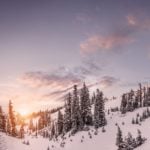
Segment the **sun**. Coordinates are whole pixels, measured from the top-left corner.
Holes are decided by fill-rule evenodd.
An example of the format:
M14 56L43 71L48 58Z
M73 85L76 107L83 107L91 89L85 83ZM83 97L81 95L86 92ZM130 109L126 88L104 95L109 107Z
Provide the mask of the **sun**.
M19 113L22 115L20 116L25 116L29 114L29 110L25 108L23 108L19 110Z

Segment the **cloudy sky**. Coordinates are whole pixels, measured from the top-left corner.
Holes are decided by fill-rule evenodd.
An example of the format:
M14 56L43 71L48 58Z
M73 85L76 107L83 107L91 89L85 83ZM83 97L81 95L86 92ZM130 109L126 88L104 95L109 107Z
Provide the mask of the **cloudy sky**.
M92 91L96 88L102 89L107 97L116 96L120 96L122 92L126 91L137 86L138 82L145 84L150 83L150 1L146 0L12 0L0 1L0 105L6 107L10 98L12 100L17 110L27 107L29 110L33 110L48 107L53 107L57 105L61 105L63 100L63 96L71 89L73 84L78 84L79 88L85 81Z

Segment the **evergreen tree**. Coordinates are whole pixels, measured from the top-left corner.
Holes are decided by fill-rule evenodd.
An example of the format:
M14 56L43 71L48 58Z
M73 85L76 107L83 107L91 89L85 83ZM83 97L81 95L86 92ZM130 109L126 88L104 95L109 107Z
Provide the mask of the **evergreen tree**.
M71 111L72 121L72 130L73 128L72 132L73 134L79 130L82 130L83 126L83 124L81 116L81 112L79 104L79 99L78 94L77 85L74 85L74 87L72 99L72 107Z
M139 120L137 116L136 119L135 123L138 124L139 124Z
M141 135L141 131L139 130L137 130L138 134L136 140L137 141L137 145L141 145L143 143L143 139Z
M44 122L45 126L49 126L51 123L51 116L49 112L47 111L49 110L45 111L45 113Z
M7 117L6 129L6 133L9 135L11 135L11 127L9 117Z
M147 103L146 105L147 101L146 88L144 86L143 91L143 106L147 106Z
M51 140L54 136L55 137L56 134L54 122L53 121L51 128Z
M91 105L95 103L96 96L94 91L92 98L91 99Z
M31 117L29 124L29 130L33 132L35 130L33 122L33 119Z
M140 107L142 107L142 86L140 82L139 84L139 97Z
M95 102L94 107L94 124L95 128L97 128L105 125L106 123L106 121L104 109L104 104L103 93L98 90L100 89L97 89L97 93Z
M19 134L20 132L20 138L24 138L24 126L25 125L21 124L20 130Z
M138 100L138 95L135 95L134 108L134 109L139 107Z
M121 107L120 110L122 114L126 113L127 102L126 95L127 94L123 94L122 97L121 103Z
M135 121L133 117L132 120L132 124L135 124Z
M38 120L38 130L40 130L44 128L43 121L42 117L41 116Z
M118 130L116 140L116 145L119 147L120 144L123 143L122 131L121 130L119 126L118 125Z
M2 107L0 105L0 130L3 132L7 131L6 130L6 121L5 116L2 110Z
M9 117L11 129L11 134L12 136L16 136L17 135L16 128L15 114L14 114L12 102L10 100L9 102Z
M132 145L134 140L131 133L129 132L126 140L127 144L131 146Z
M71 95L70 92L67 96L67 98L65 104L65 108L64 121L64 131L65 133L69 131L70 130L72 125L71 118Z
M134 101L133 97L134 95L134 91L132 90L128 93L128 97L127 110L129 111L133 111L134 109Z
M35 136L39 135L38 134L38 124L36 122L35 131Z
M87 89L85 82L83 85L83 88L81 89L80 96L81 110L81 116L83 120L83 125L92 125L92 118L91 107L89 93L88 87Z
M58 135L62 134L63 132L63 123L64 125L63 120L63 115L59 109L58 115L57 128Z

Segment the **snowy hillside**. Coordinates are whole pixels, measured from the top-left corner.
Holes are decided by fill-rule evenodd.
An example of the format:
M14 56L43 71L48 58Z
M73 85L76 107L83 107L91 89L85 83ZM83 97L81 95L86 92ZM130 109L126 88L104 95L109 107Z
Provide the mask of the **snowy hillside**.
M48 146L50 150L80 150L85 150L83 149L89 150L93 149L94 150L117 150L117 146L115 145L116 141L117 125L118 124L123 132L123 137L127 135L129 131L135 138L137 134L137 129L141 129L142 135L147 139L145 143L136 149L139 150L149 150L149 145L150 137L149 132L150 128L149 123L150 125L150 118L145 119L141 124L142 125L132 124L132 119L136 117L138 113L141 114L144 112L142 111L147 109L145 106L144 108L140 108L132 112L129 112L124 115L122 115L119 111L117 112L110 112L110 114L106 114L107 121L107 125L105 127L106 132L102 132L102 128L98 128L98 133L99 134L95 135L95 130L92 126L89 131L83 131L79 132L73 136L69 137L69 133L65 135L63 139L59 136L58 141L54 141L54 140L50 141L40 136L37 137L26 135L24 140L16 139L17 138L10 137L2 133L0 133L0 140L2 144L0 150L48 150ZM111 106L112 103L116 105L118 105L119 104L117 100L106 103L106 107ZM23 144L23 140L25 143L29 140L29 145L25 144Z

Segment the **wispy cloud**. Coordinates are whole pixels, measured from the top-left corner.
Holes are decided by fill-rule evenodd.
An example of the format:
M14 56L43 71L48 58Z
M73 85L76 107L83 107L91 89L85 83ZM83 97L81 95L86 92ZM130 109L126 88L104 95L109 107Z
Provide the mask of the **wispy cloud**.
M120 24L118 28L115 28L111 30L113 31L104 36L105 35L99 34L95 34L89 37L80 43L80 49L82 53L93 53L97 51L102 52L112 52L110 51L116 52L119 48L119 50L124 46L126 46L136 41L136 39L134 36L134 34L141 31L150 30L150 19L147 17L141 16L143 17L139 17L135 15L129 14L131 15L127 15L124 24Z
M116 78L111 76L103 76L100 82L100 84L101 84L105 87L110 87L119 82L119 79Z
M93 83L88 85L89 88L97 86L99 86L103 88L108 88L113 86L117 84L117 83L121 80L112 76L104 76L100 78L100 80L99 78L97 82Z
M63 75L54 74L50 74L42 72L38 71L40 72L28 72L23 75L20 79L21 82L32 87L41 87L50 86L54 87L57 86L61 87L65 87L72 84L76 84L80 82L82 80L78 77L80 76L76 76L70 73Z
M122 46L126 44L128 44L134 41L133 38L132 38L127 35L125 35L116 33L111 35L106 36L96 35L90 37L80 44L80 46L81 52L86 53L90 53L98 51L104 52L106 51L115 50L113 49L121 46Z
M146 29L150 30L150 19L148 18L140 18L135 15L129 15L125 18L127 18L128 25L132 27L137 28L137 30L148 30Z
M49 97L54 96L63 95L68 92L74 87L72 85L71 87L64 89L57 90L44 95L42 96L45 97Z

